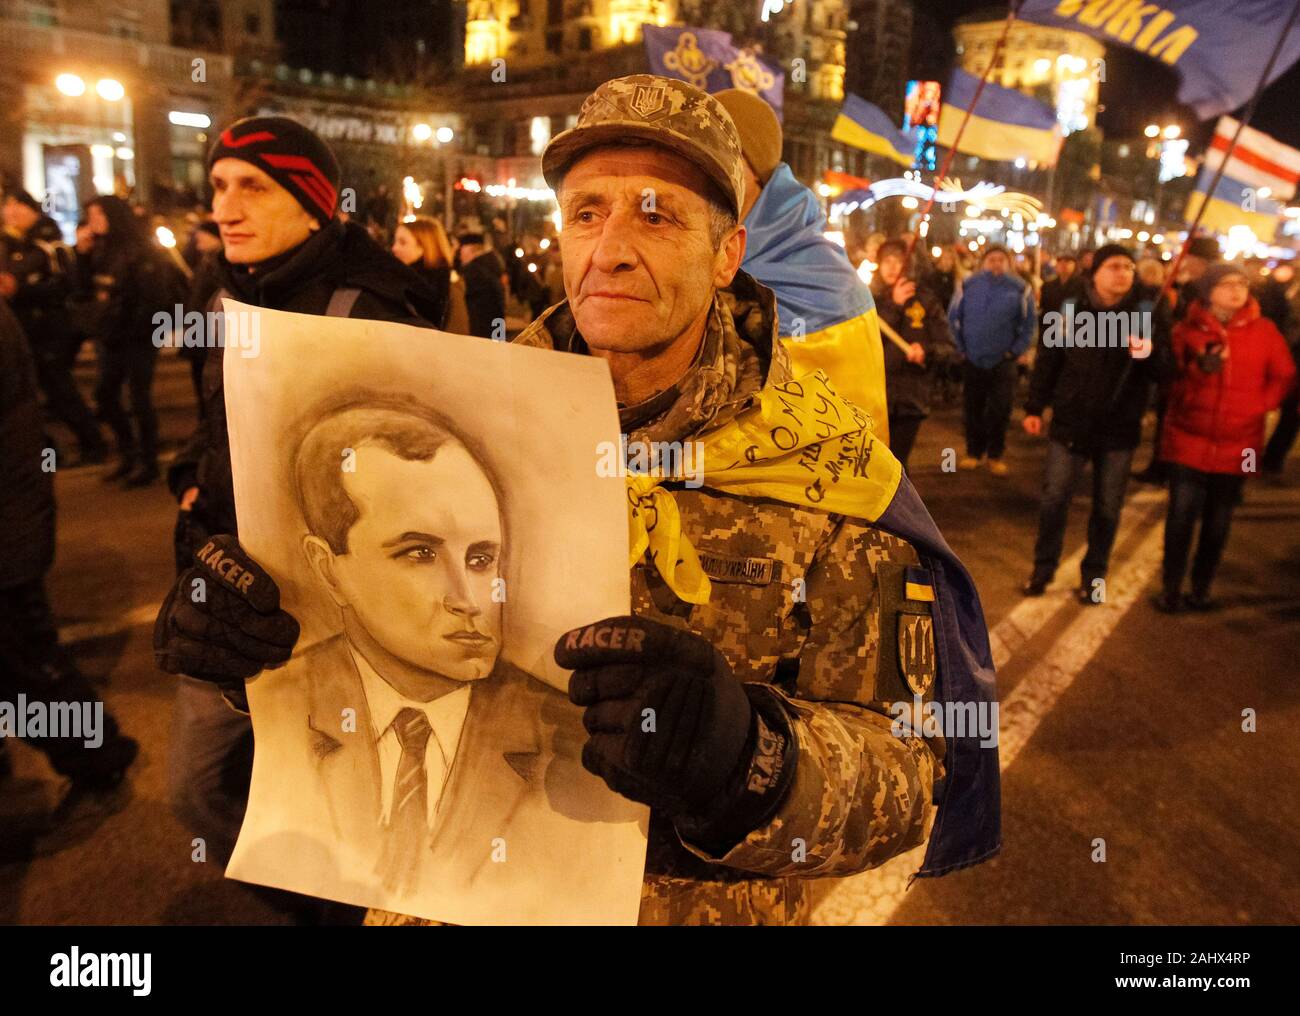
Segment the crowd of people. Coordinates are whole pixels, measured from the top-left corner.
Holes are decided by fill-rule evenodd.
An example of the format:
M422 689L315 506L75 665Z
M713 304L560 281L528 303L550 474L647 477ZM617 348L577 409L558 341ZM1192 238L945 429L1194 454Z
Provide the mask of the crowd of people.
M1176 265L1117 244L1044 258L1041 267L997 244L981 245L976 254L956 245L905 263L915 238L875 235L852 255L874 263L871 287L882 322L904 340L884 343L891 447L905 464L936 389L958 374L963 394L965 449L955 468L1007 476L1006 437L1020 388L1025 433L1047 438L1038 539L1024 595L1041 596L1056 574L1072 495L1085 468L1092 467L1092 506L1077 596L1083 604L1101 603L1108 562L1130 476L1169 488L1162 590L1152 600L1162 612L1212 608L1211 586L1245 482L1256 473L1276 484L1299 431L1295 366L1300 353L1300 288L1291 262L1223 262L1214 239L1196 236ZM1156 411L1150 462L1134 475L1132 468L1148 410ZM1265 418L1280 407L1279 420L1265 443ZM1195 537L1196 549L1187 586L1188 560Z
M774 313L815 315L832 276L843 308L814 326L842 343L825 355L861 364L853 384L880 373L863 398L879 401L895 456L908 468L937 389L961 379L965 449L955 468L1007 476L1006 435L1019 399L1026 434L1046 439L1039 532L1024 595L1042 595L1058 568L1072 491L1085 468L1092 467L1092 509L1077 598L1097 604L1147 410L1160 409L1150 478L1170 486L1160 610L1205 609L1243 485L1255 471L1279 475L1298 427L1294 360L1300 335L1300 293L1292 269L1220 262L1217 243L1197 237L1168 286L1165 263L1116 244L1031 262L994 243L972 252L953 246L934 259L910 237L876 237L847 258L824 236L815 198L780 163L781 138L774 120L726 100L743 157L734 172L689 150L691 163L735 190L729 237L712 257L741 264L736 222L758 234L780 215L804 216L800 264L823 264L825 271L782 272L779 260L745 263L762 287L742 275L730 286L712 354L722 359ZM224 294L258 308L388 321L505 340L508 299L536 317L563 297L558 238L506 238L503 220L449 231L429 216L381 223L348 221L335 208L340 169L327 145L308 129L286 118L262 117L226 129L210 154L211 218L195 225L179 259L153 244L133 208L114 196L94 199L72 250L63 246L37 202L20 190L6 195L0 261L0 386L0 470L0 651L5 692L94 697L59 642L42 583L53 556L52 476L36 465L45 440L36 387L49 417L69 428L84 463L103 463L110 452L100 424L113 436L117 458L104 477L137 488L159 478L158 424L150 393L157 356L155 314L177 305L206 311ZM167 466L166 481L178 505L175 546L178 581L159 616L155 647L160 666L179 676L170 774L172 803L218 857L229 857L242 814L253 754L241 680L288 658L298 627L283 611L257 611L225 588L204 605L180 593L201 570L194 555L214 535L238 536L220 357L209 347L183 347L193 373L200 420L191 438ZM95 790L118 782L135 753L134 742L113 727L114 752L80 753L72 742L48 750L56 769ZM1088 343L1059 324L1107 313L1126 315L1121 344ZM525 335L562 349L576 335L572 310L535 321ZM79 350L88 339L95 343L94 413L71 376ZM636 376L619 389L625 417L664 394L636 389ZM604 242L590 257L616 277L627 254ZM753 813L730 813L712 833L725 846ZM684 261L662 271L684 293L701 282ZM328 186L309 184L271 155L305 160ZM784 320L768 322L796 358L801 348ZM855 270L863 258L875 265L867 300ZM1283 418L1265 447L1265 416L1281 405ZM877 342L868 327L871 303L886 337ZM714 218L699 233L718 244ZM757 383L742 371L733 383Z

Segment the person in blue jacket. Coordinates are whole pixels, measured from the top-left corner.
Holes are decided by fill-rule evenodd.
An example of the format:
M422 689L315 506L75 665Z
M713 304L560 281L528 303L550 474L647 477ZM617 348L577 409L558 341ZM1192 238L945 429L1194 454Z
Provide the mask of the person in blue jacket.
M1036 328L1036 305L1032 287L1012 272L1010 255L1003 246L989 245L982 255L981 270L967 279L948 310L953 340L964 360L963 369L966 454L958 463L960 469L975 469L987 455L990 472L1001 477L1008 472L1003 455L1017 377L1017 361L1024 363Z

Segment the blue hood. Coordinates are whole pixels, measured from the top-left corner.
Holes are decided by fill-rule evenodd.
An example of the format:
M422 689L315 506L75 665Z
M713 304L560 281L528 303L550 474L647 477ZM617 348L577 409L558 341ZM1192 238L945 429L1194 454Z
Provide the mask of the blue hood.
M747 232L747 250L741 268L776 293L780 335L791 335L792 321L802 318L806 335L855 318L875 308L870 292L854 271L843 249L823 235L827 220L815 195L795 178L787 164L779 163L744 222Z

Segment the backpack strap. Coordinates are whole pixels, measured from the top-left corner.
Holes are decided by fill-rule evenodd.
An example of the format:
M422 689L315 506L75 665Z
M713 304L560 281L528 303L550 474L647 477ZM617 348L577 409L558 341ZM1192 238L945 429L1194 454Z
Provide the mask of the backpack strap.
M349 317L354 306L362 292L360 288L340 288L333 292L327 305L326 316L337 317ZM209 303L209 310L220 310L222 298L235 298L235 294L223 287L216 292Z
M353 308L361 293L360 288L341 288L334 291L330 298L326 311L326 316L337 317L349 317Z

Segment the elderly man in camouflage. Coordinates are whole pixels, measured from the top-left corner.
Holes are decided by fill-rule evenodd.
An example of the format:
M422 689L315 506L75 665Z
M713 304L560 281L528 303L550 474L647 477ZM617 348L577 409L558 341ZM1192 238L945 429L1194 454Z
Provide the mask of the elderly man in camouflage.
M675 588L653 542L633 568L633 617L602 620L559 639L556 662L575 670L569 697L585 709L584 764L622 795L652 806L649 841L640 924L778 924L807 922L810 908L806 879L853 875L925 842L937 817L935 802L954 754L939 731L892 728L889 703L934 698L936 587L958 588L946 627L956 652L939 652L939 663L975 676L967 688L948 688L952 697L991 699L992 670L977 598L929 519L899 518L893 530L813 507L730 493L712 485L707 461L703 488L669 482L682 530L712 588L706 598ZM777 331L773 294L738 269L745 250L743 157L733 121L713 97L675 80L638 75L605 83L585 101L576 127L552 139L543 156L543 173L557 193L564 222L562 253L567 300L550 308L515 339L518 343L603 358L610 367L627 442L688 442L728 424L764 390L796 391ZM926 865L931 875L980 860L997 850L996 750L990 761L963 757L965 817L953 818L944 859ZM897 464L882 445L867 438L863 445L879 462ZM371 912L371 923L414 920ZM911 526L921 546L898 534ZM976 631L964 642L954 628Z
M567 300L550 308L515 341L608 361L629 448L695 444L704 451L703 484L641 474L629 477L633 617L599 619L559 638L555 660L573 671L569 698L584 710L583 764L620 794L650 806L649 848L639 917L642 924L794 924L809 919L808 878L850 876L929 840L920 875L938 875L991 857L1000 840L996 748L981 745L977 734L922 721L929 706L993 704L993 670L982 612L970 578L945 543L863 411L840 398L821 370L794 378L778 333L774 295L743 272L743 159L735 125L720 102L680 81L637 75L605 83L585 101L576 127L552 139L543 156L543 172L558 194L564 221L562 256ZM425 923L372 910L369 923ZM287 650L249 663L248 673L284 660Z

